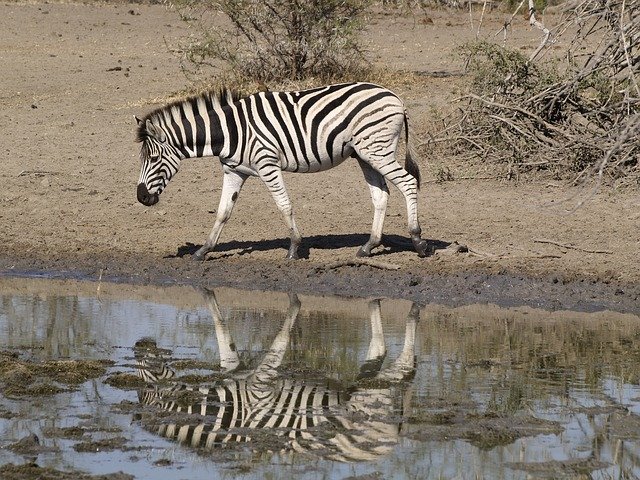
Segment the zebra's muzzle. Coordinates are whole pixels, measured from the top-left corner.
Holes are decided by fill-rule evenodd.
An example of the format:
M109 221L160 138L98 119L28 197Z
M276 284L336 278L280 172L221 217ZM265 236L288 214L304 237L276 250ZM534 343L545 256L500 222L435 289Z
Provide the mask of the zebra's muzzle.
M137 188L137 198L139 202L146 206L151 206L157 203L159 199L159 195L155 194L150 194L145 184L144 183L140 183Z

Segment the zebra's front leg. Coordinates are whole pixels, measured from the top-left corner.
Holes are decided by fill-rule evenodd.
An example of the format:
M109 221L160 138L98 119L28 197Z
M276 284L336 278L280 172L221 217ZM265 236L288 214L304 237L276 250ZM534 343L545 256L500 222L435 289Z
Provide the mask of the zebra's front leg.
M367 183L369 187L374 208L374 215L371 234L369 239L357 252L357 257L367 257L371 256L371 251L381 244L382 237L382 233L389 194L388 187L384 178L380 173L373 169L370 165L358 158L358 162L361 168Z
M278 208L282 214L289 230L291 242L286 258L289 259L298 259L298 248L301 242L301 235L296 225L292 210L292 206L284 183L282 172L279 166L274 164L269 166L263 166L259 171L260 176L269 190Z
M371 338L365 361L360 368L360 372L357 378L362 379L375 377L381 369L383 363L387 353L382 325L381 318L381 307L379 298L369 302L368 307L371 326Z
M301 303L296 293L289 293L289 307L287 311L285 320L279 332L274 339L268 351L260 363L254 370L253 377L263 382L269 379L272 381L280 375L277 369L281 365L286 351L289 347L291 332L297 320L301 307Z
M221 233L224 226L230 217L241 189L248 176L225 166L223 169L223 182L216 220L212 229L204 245L194 253L193 258L200 261L204 260L207 253L213 250L217 244Z
M201 291L205 299L213 321L218 348L220 356L220 365L225 374L237 370L240 365L240 361L237 350L230 333L228 326L221 313L213 290L203 289Z

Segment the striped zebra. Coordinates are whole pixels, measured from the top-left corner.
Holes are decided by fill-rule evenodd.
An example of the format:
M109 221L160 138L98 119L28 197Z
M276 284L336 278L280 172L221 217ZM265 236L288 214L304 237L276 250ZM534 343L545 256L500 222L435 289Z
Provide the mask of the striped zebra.
M319 172L337 166L350 156L358 161L370 190L375 212L370 238L358 251L357 256L370 256L372 250L380 244L389 191L387 181L396 186L405 198L409 231L414 247L420 256L426 256L432 250L421 236L417 207L420 173L410 147L407 114L402 101L390 90L368 83L348 83L292 92L261 92L242 98L226 90L217 93L209 92L162 107L137 120L137 141L142 142L140 156L142 165L137 190L137 200L148 207L157 203L160 195L179 168L181 159L217 155L222 165L223 175L221 195L214 225L204 245L193 256L200 261L215 248L225 224L229 219L242 186L248 177L259 177L269 190L289 229L291 242L286 258L297 258L301 236L293 216L292 207L283 179L283 172ZM396 159L396 150L404 123L407 151L404 168Z
M151 338L145 337L135 342L134 349L136 363L139 368L136 368L136 375L147 383L155 383L171 379L175 376L175 371L168 367L165 361L166 356L170 354L169 350L158 348L156 342Z
M388 454L398 441L400 427L397 410L409 399L407 382L415 373L414 343L419 310L416 305L412 306L406 325L404 345L399 357L385 369L381 369L386 353L378 300L369 303L372 334L366 360L354 385L348 391L338 391L329 387L327 382L311 382L283 377L278 368L282 362L300 307L297 297L293 296L283 325L266 354L255 369L243 370L227 326L220 313L215 298L212 293L207 299L214 323L224 378L211 384L195 386L176 382L157 385L151 379L156 375L145 372L148 368L157 368L158 356L151 355L152 367L146 362L146 350L137 348L138 374L150 383L138 394L143 407L142 424L152 432L184 445L207 450L247 443L256 451L302 452L337 461L370 461ZM167 371L166 365L159 370Z

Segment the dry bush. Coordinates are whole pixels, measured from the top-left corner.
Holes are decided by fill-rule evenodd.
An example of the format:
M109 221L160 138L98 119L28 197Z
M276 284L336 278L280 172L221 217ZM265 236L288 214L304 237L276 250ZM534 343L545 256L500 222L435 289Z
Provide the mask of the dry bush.
M469 93L462 101L459 117L449 123L440 136L452 142L461 154L471 154L482 161L502 164L508 177L531 169L551 171L556 178L570 178L576 182L593 181L598 187L605 179L611 183L640 185L640 89L638 85L640 62L640 5L622 0L582 0L573 4L551 36L565 34L573 26L574 35L569 44L564 63L535 60L542 47L528 57L517 51L486 42L480 42L465 46L461 49L467 60L472 80Z
M363 14L370 1L363 0L174 0L172 4L191 28L192 35L189 43L181 47L185 69L191 73L216 72L224 71L224 77L234 77L235 81L241 83L248 80L260 83L316 78L323 81L348 78L365 69L367 65L357 42L357 35L363 27Z

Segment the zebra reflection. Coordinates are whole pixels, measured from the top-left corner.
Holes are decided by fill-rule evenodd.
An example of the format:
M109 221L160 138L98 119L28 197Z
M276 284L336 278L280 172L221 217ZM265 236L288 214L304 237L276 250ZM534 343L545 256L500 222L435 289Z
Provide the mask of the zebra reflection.
M328 459L348 462L373 460L390 452L398 441L404 404L409 400L409 382L415 374L415 335L419 312L418 306L413 304L406 320L404 344L399 356L387 368L382 368L387 353L382 329L379 299L369 302L371 338L366 358L356 379L347 391L331 389L328 381L316 382L284 377L278 370L289 344L291 334L300 310L300 303L296 295L290 295L290 304L282 326L261 362L254 369L244 369L213 292L207 292L206 299L213 320L224 378L206 385L194 386L172 381L175 373L163 360L171 352L158 350L154 342L147 339L136 343L137 374L147 382L147 387L138 392L140 401L145 406L141 421L146 428L159 435L185 445L208 450L248 441L255 451L293 451L309 453Z

